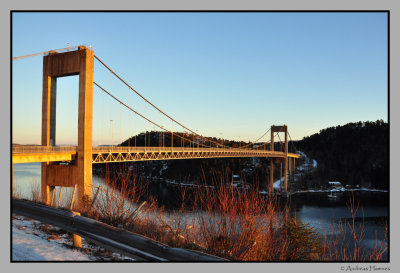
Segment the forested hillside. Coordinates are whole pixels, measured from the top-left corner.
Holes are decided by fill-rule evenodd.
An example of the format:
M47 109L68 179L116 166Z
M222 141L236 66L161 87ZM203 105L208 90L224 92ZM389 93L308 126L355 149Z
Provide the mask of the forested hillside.
M319 133L306 137L302 140L295 143L297 149L303 151L310 157L316 159L318 163L318 167L314 175L313 179L326 184L327 181L337 181L354 186L358 185L366 187L370 186L376 188L383 189L387 189L389 184L389 125L380 119L374 122L369 121L365 122L350 123L342 126L331 127L320 131Z
M319 163L314 172L302 173L300 183L295 184L300 187L312 188L321 186L326 187L328 181L338 181L352 186L371 187L381 189L388 189L389 183L389 124L381 120L373 122L358 122L324 129L317 133L294 142L297 149L304 152L310 158L314 159ZM257 183L263 188L267 188L269 176L269 159L263 158L226 158L222 159L199 159L140 162L132 163L138 175L145 175L155 177L172 179L178 181L209 182L216 178L214 175L228 177L234 174L238 174L248 183ZM119 145L123 146L153 146L171 147L171 135L154 131L152 132L142 133L127 140ZM204 143L203 140L190 134L180 133L174 133L173 142L173 147L191 147L194 140L196 148L201 143L215 147L219 143L233 147L240 147L247 144L214 138L210 138L212 143ZM303 160L298 160L295 165L299 167ZM179 136L183 136L187 140L183 141ZM279 173L275 173L275 178L279 177ZM100 169L105 166L96 166ZM116 166L120 164L111 164ZM276 172L280 171L276 168Z
M130 163L127 164L134 166L135 173L140 176L150 176L154 178L172 179L178 182L201 183L212 183L213 180L218 181L223 177L225 181L230 181L233 174L240 175L242 181L250 184L257 183L263 188L267 187L268 158L207 158L205 159L147 161ZM211 137L200 138L188 133L175 132L172 138L170 133L164 133L157 131L150 131L152 132L141 133L122 142L120 146L171 147L171 140L173 139L173 147L193 147L193 142L195 147L202 147L201 142L206 147L214 147L222 143L226 146L236 148L247 145L248 143L229 140ZM105 170L106 166L99 164L95 168ZM113 163L108 165L119 168L120 163Z

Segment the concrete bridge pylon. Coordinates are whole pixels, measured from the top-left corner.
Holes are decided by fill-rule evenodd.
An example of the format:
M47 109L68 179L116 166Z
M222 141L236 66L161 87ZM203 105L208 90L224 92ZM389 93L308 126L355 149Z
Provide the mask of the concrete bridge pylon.
M94 52L83 46L79 46L78 50L61 53L51 52L46 56L43 57L43 85L42 108L42 146L56 146L56 108L57 78L68 76L79 75L78 127L78 146L75 160L71 161L71 165L63 165L52 162L43 162L41 165L41 197L44 204L51 205L53 201L52 198L56 186L71 187L77 186L77 192L76 205L81 208L90 203L92 198L92 131L93 109L93 84Z
M282 164L284 164L284 181L285 179L284 191L287 195L288 194L288 190L289 174L293 175L294 168L295 164L294 157L293 160L293 165L290 161L290 159L288 155L288 126L286 125L282 125L278 126L274 125L272 126L271 127L271 151L274 151L274 137L275 133L279 133L281 132L285 134L284 157L285 158L280 158L278 163L280 163L280 170L281 174L280 177L281 185L281 189L283 192L282 175ZM274 161L271 157L270 168L270 189L272 193L273 191L274 173Z

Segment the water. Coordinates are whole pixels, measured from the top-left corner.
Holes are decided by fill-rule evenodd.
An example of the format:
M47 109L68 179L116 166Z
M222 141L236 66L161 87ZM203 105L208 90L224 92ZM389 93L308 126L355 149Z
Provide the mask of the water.
M343 192L338 194L334 197L328 197L329 193L305 193L291 196L292 211L297 217L314 228L322 235L330 237L337 235L352 237L351 232L353 217L351 210L351 200L353 200L354 208L354 226L357 236L363 236L361 247L369 250L381 245L384 241L384 247L388 248L387 238L389 231L386 229L389 224L389 210L388 201L389 193L385 192L373 192L359 191L357 192ZM341 224L346 227L345 231L337 227ZM384 258L388 257L386 251ZM354 242L351 238L350 245Z
M41 189L41 163L24 163L22 164L14 164L13 169L13 180L14 194L19 197L23 199L32 199L32 192L36 192L40 193ZM73 188L69 187L62 189L61 200L62 203L66 203L70 200L73 193ZM93 186L97 187L101 185L103 188L106 186L104 180L100 177L96 175L93 175L92 182ZM59 189L57 186L56 193L56 200L58 200Z
M41 172L40 163L27 163L23 164L14 164L13 169L13 186L14 194L16 194L22 198L30 199L32 194L32 190L39 190L40 192Z
M352 217L349 206L349 200L354 200L355 206L359 205L357 212L355 214L355 231L359 235L363 232L362 248L371 249L380 244L387 237L386 227L389 217L388 211L389 203L388 204L389 193L360 191L358 192L345 192L339 193L334 197L328 197L329 193L319 193L313 192L293 195L290 199L290 206L292 214L294 214L303 222L308 224L322 235L329 236L339 235L350 236L350 229L348 225L352 223ZM40 182L41 172L40 163L28 163L26 164L15 164L13 169L14 173L14 191L22 198L30 199L32 194L32 190L40 191ZM157 186L160 199L176 194L172 188L164 183ZM105 187L105 183L101 177L93 174L93 185ZM73 188L63 189L62 197L63 201L70 200ZM338 229L339 223L345 223L346 227L345 231ZM388 259L387 251L383 258ZM196 213L192 212L192 216L195 217ZM387 242L384 247L388 247Z

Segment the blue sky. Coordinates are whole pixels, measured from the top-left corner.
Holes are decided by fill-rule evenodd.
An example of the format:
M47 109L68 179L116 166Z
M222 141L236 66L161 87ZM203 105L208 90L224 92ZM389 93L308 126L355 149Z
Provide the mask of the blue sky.
M271 125L287 124L293 140L315 133L324 128L353 122L382 119L387 121L387 13L243 13L200 13L13 13L12 40L13 57L74 45L92 45L96 55L135 88L161 109L188 127L203 135L248 141L258 139ZM42 60L42 56L13 61L13 143L40 143L41 123ZM94 145L117 143L134 133L153 128L126 110L103 95L98 88L94 86L94 114L93 133ZM78 77L59 78L57 88L57 144L77 144L77 121ZM181 130L141 101L96 61L94 80L137 110L169 129Z

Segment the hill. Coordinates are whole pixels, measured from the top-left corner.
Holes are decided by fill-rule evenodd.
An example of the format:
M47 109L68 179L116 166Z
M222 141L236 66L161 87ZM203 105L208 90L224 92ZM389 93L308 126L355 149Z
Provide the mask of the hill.
M382 189L388 189L389 185L389 125L382 120L378 120L374 122L369 121L363 122L349 123L342 126L331 127L321 130L320 132L304 138L300 141L295 142L297 149L303 151L310 157L318 160L318 167L312 178L312 179L324 185L329 181L337 181L354 186L359 185L365 187L372 187Z
M123 165L133 166L131 168L136 175L150 177L157 179L170 179L178 182L203 183L209 183L214 180L218 181L222 178L227 181L231 180L233 174L239 175L244 182L251 183L257 182L261 187L267 187L267 180L268 159L264 158L206 158L208 159L172 160L150 161L122 163L99 164L95 166L96 172L104 171L108 168L118 170ZM219 143L231 147L237 148L248 144L248 143L218 138L212 137L199 138L191 134L179 132L174 132L173 143L173 147L192 147L190 140L195 142L195 147L201 147L201 143L207 146L215 147ZM122 142L119 146L137 146L156 147L161 146L170 147L172 138L170 133L164 133L157 131L150 131L152 132L141 133ZM180 137L187 139L183 141Z

